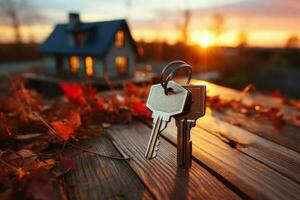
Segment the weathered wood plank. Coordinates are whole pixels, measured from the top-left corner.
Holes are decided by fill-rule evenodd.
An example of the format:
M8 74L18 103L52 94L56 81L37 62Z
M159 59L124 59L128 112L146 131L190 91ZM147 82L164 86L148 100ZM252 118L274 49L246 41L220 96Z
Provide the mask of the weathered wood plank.
M265 139L258 136L248 131L218 119L209 114L204 117L197 120L197 127L201 128L214 135L218 137L222 140L229 143L230 142L240 151L258 160L279 172L292 179L300 183L300 154L297 152L289 149ZM300 140L296 141L300 146ZM271 132L271 134L278 134L275 132Z
M249 131L250 132L265 138L274 142L282 145L286 147L287 148L300 152L300 128L291 125L287 125L283 126L280 130L276 129L269 120L256 120L250 119L244 115L230 111L223 113L213 111L212 114L215 118L218 118L224 121L230 122L232 124L237 125Z
M193 153L194 159L199 160L229 181L249 196L254 199L295 199L299 198L300 192L300 185L292 180L282 175L264 164L241 152L234 148L232 148L217 137L202 129L195 127L197 128L192 129ZM173 121L164 132L163 135L175 144L176 144L175 124Z
M292 125L287 124L280 130L278 130L273 126L271 121L267 120L261 120L257 121L250 119L246 116L240 113L233 112L232 110L226 110L224 114L216 111L212 112L214 116L225 121L238 125L247 130L253 133L275 142L293 150L300 152L300 136L299 132L300 128ZM300 116L300 111L288 105L282 103L281 99L258 93L245 94L240 91L229 88L224 87L211 83L205 81L201 81L193 80L191 84L205 84L207 87L207 95L212 96L217 95L225 99L240 99L244 103L250 105L254 103L262 105L266 107L275 107L280 108L284 115L284 119L288 120L296 116Z
M101 157L81 152L75 157L76 167L66 178L66 182L68 187L68 194L71 199L93 200L106 199L153 199L152 196L126 162L122 160L115 160ZM90 148L102 154L108 155L121 156L107 137L102 136L84 143L86 145Z
M157 158L149 161L144 158L144 154L151 130L146 125L136 122L127 126L123 125L111 127L108 131L117 147L131 157L131 160L128 162L131 167L138 175L154 196L158 199L239 199L239 197L198 164L193 162L193 167L188 171L176 168L176 151L175 147L163 139L161 139L161 142L159 154Z

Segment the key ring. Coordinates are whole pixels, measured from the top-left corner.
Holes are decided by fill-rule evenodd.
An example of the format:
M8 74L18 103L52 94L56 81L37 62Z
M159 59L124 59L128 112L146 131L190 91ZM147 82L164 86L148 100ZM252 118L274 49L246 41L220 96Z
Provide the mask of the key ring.
M160 81L162 86L164 87L163 85L165 82L165 76L167 72L168 68L172 67L172 66L176 65L178 66L180 64L186 64L184 61L180 60L177 60L173 61L167 64L163 69L161 73L161 79Z
M173 89L167 87L168 83L174 76L178 71L185 69L188 71L188 78L185 84L189 84L192 76L192 69L190 65L182 61L173 61L173 62L168 64L164 69L161 78L161 84L165 91L166 96L170 91L171 93ZM177 66L176 67L167 77L165 81L163 83L163 76L167 68L171 67L170 66L175 64L176 63L182 63L181 65Z

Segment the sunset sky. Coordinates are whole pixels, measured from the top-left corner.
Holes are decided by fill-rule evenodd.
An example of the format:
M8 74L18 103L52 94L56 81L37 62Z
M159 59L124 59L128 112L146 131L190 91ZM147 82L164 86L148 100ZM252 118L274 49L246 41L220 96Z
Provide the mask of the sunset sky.
M28 5L26 10L21 10L22 19L28 18L28 11L31 17L22 27L22 35L24 41L33 40L40 43L50 33L56 23L63 23L67 21L67 12L74 11L80 12L82 21L93 21L106 20L120 18L127 18L135 40L153 41L157 40L172 43L176 42L180 37L179 26L183 19L183 10L187 8L191 9L191 18L189 28L189 44L199 44L203 46L214 45L236 46L240 41L239 37L242 33L250 46L283 47L289 37L293 35L300 37L300 0L154 0L150 1L140 0L55 0L48 1L34 0L28 0ZM9 42L13 40L13 36L8 20L1 19L0 24L0 42ZM220 36L217 39L212 32L213 22L213 16L217 13L224 17L224 25Z

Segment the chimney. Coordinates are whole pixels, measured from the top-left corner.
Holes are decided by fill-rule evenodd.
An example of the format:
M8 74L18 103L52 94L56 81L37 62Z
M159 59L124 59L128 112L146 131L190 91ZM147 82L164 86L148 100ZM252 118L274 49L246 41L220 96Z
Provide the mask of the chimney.
M80 17L79 13L69 13L69 26L70 28L74 28L80 24Z

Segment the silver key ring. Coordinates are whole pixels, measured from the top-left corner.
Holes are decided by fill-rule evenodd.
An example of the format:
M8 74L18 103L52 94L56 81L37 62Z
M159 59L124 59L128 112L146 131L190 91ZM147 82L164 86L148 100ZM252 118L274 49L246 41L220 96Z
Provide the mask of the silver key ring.
M188 78L185 84L189 84L192 76L192 69L190 65L182 61L174 61L171 63L167 64L163 70L161 77L161 84L164 89L166 95L170 92L172 92L172 88L168 88L167 86L169 81L173 78L176 73L184 69L188 71ZM173 70L171 72L167 77L164 81L163 79L166 72L166 69L170 67L170 66L175 64L176 63L182 63L182 64L178 66Z
M162 87L165 82L165 76L168 74L166 74L168 69L173 66L177 65L178 66L180 64L186 64L184 61L180 60L177 60L173 61L167 64L163 69L161 73L161 79L160 81L162 85Z

